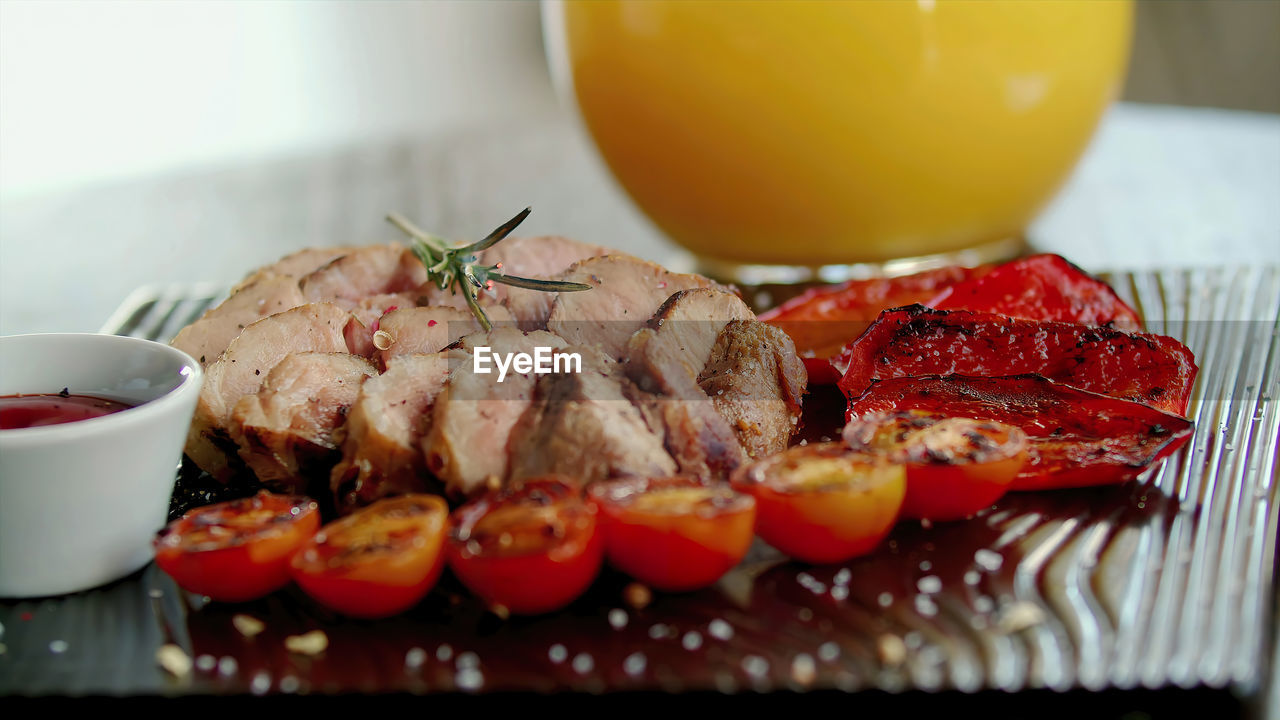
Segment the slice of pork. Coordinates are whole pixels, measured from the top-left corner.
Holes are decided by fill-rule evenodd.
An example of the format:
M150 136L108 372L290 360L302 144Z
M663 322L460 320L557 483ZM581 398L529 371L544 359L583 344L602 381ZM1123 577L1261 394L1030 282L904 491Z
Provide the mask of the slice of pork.
M747 455L732 429L706 397L685 399L656 395L637 390L629 393L630 400L640 409L650 428L661 434L664 448L674 460L681 474L694 476L706 480L725 480L747 460Z
M303 305L259 320L247 326L219 358L208 366L188 437L185 452L198 466L221 481L227 481L238 467L237 446L228 433L229 416L234 405L244 396L258 391L267 375L284 357L297 352L348 352L343 333L349 314L334 304L316 303Z
M750 457L762 457L785 449L792 434L796 431L801 413L801 399L807 383L805 366L795 353L793 341L784 331L766 323L736 320L727 324L716 340L709 362L700 374L698 383L730 425Z
M379 334L372 340L378 347L378 355L384 366L393 358L401 355L432 353L440 351L467 335L480 332L482 328L477 319L469 310L439 306L397 309L382 316L378 324ZM486 311L490 321L495 327L513 324L513 320L509 312L503 306L490 306Z
M562 279L592 285L592 290L558 293L546 327L575 345L597 346L613 357L622 359L629 338L636 330L640 329L672 294L681 290L716 286L712 281L702 276L673 273L655 264L629 256L609 255L589 258L577 263L562 275Z
M686 348L673 341L680 333L658 328L644 328L633 335L628 344L628 359L625 365L626 372L642 393L633 397L662 428L665 448L676 461L681 472L703 478L723 479L745 461L747 456L732 429L700 387Z
M500 383L495 365L490 361L488 374L477 372L473 358L477 347L486 347L497 353L535 353L536 348L563 349L567 343L561 338L545 331L524 332L511 326L464 337L456 345L467 354L466 359L452 369L448 384L433 407L431 427L422 444L428 470L443 482L452 495L466 495L479 488L500 482L507 476L509 464L507 442L512 428L530 404L537 375L531 373L520 374L510 370Z
M734 320L755 320L755 315L745 303L734 294L716 288L697 288L676 292L661 305L647 324L647 329L639 332L652 332L655 336L653 341L663 346L662 352L668 359L666 371L682 370L685 375L696 379L710 359L712 348L725 325ZM637 340L637 345L643 344L650 353L657 348L648 342L641 343Z
M626 368L629 375L646 394L636 398L663 426L666 448L679 464L681 472L707 478L724 478L747 458L733 430L698 385L697 378L710 359L716 340L727 323L733 320L753 320L754 314L736 295L714 288L695 288L674 293L655 313L648 323L628 340Z
M344 421L366 378L378 374L370 362L358 356L346 353L301 352L287 356L271 369L258 392L243 397L232 407L228 431L239 447L239 456L264 485L284 491L301 494L315 494L311 487L317 478L322 479L321 487L327 490L330 470L340 455L333 433Z
M296 307L306 302L295 279L285 276L269 275L241 287L220 304L204 313L202 317L178 332L171 344L195 357L204 368L214 362L246 326L264 317Z
M392 358L383 374L365 381L341 431L342 460L331 471L330 484L338 510L345 512L366 505L386 496L422 491L432 489L419 443L430 424L432 407L446 382L451 364L459 363L468 358L463 351L451 351L431 354L407 354Z
M410 249L398 244L361 247L335 259L301 278L299 283L304 296L311 302L328 301L353 310L361 300L372 296L416 291L427 279L427 270Z
M584 484L597 480L626 475L668 476L675 472L677 465L665 449L662 428L654 432L639 409L628 398L630 382L623 376L618 362L595 348L571 346L564 351L577 353L581 359L580 372L556 373L541 376L537 382L533 402L512 431L509 446L511 462L508 479L515 480L552 473L564 474Z
M561 236L510 237L484 253L483 262L487 265L502 263L501 272L515 276L538 279L556 279L575 263L588 258L616 252L602 246L578 242ZM545 329L557 294L497 284L493 287L498 299L509 309L522 330Z
M307 248L292 253L271 264L259 268L251 273L243 280L235 286L235 290L245 287L267 277L276 276L293 278L296 285L298 279L336 259L357 249L355 246L341 246L337 247Z
M417 297L416 292L378 294L363 298L350 308L351 318L345 330L348 347L355 354L368 358L374 358L378 352L373 336L379 327L380 320L385 313L404 308L415 308Z

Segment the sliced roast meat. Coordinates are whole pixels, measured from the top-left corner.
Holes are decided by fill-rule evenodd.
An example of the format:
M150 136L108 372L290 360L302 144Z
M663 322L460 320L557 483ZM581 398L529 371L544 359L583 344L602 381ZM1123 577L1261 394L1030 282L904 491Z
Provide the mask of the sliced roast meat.
M748 455L754 458L776 453L786 448L790 438L797 428L801 412L801 399L808 381L805 367L796 354L792 339L778 328L761 322L735 320L728 323L720 333L712 350L710 360L698 378L699 385L733 429Z
M406 354L417 354L439 352L464 336L482 331L479 322L470 311L451 307L434 306L398 309L383 315L378 324L379 334L372 340L378 348L378 356L385 366L392 358ZM486 312L495 328L513 323L510 313L503 306L490 306Z
M348 254L358 248L354 246L339 246L337 247L306 248L287 255L274 263L258 268L235 286L235 290L245 287L267 277L278 276L292 278L296 284L298 279L342 256Z
M515 480L551 473L561 473L584 484L597 480L626 475L668 476L676 472L676 463L666 451L661 427L654 433L639 409L632 404L624 387L631 385L622 373L618 362L595 348L569 346L565 353L577 353L581 360L580 372L554 373L540 376L537 381L533 402L512 431L508 447L511 460L508 479Z
M185 452L198 466L222 482L228 480L237 468L237 447L228 432L228 422L232 407L244 396L258 391L267 375L284 357L297 352L348 352L343 333L349 315L345 310L328 302L302 305L267 317L248 325L217 360L208 366L187 441Z
M682 336L681 331L658 328L642 328L629 339L626 372L642 393L632 398L662 427L665 448L676 460L682 473L705 478L724 478L746 460L747 456L735 433L700 387L687 350L674 340Z
M334 436L334 430L342 424L365 379L376 374L374 367L364 358L346 353L301 352L287 356L271 369L258 392L240 398L231 409L229 433L239 447L239 456L263 484L283 491L300 494L315 494L312 486L318 478L322 489L327 490L330 470L340 455Z
M375 294L362 299L349 308L351 317L345 330L346 341L352 353L371 359L375 357L378 352L373 334L378 330L381 317L388 312L402 308L410 308L415 306L417 296L415 292Z
M579 242L558 236L531 237L508 238L484 253L483 261L485 265L502 264L500 272L516 276L537 279L556 279L575 263L585 259L610 253L609 248ZM522 330L545 329L556 295L551 293L497 284L493 287L497 297L510 311Z
M417 288L417 305L427 307L448 307L466 311L469 315L472 312L463 295L452 290L443 290L437 287L434 281L427 281ZM502 304L502 300L505 296L505 290L503 286L496 284L491 288L477 290L477 301L495 325L502 321L509 321L511 314Z
M427 279L427 270L410 249L397 244L361 247L335 259L301 278L299 283L304 296L311 302L328 301L352 309L362 300L372 296L416 291Z
M284 276L271 275L242 286L217 306L204 313L202 317L178 332L171 344L195 358L205 367L214 362L246 326L264 317L293 308L306 302L295 279Z
M732 429L705 396L685 399L656 395L639 391L629 395L655 432L661 433L665 450L675 461L680 473L710 480L723 480L747 460L747 456Z
M337 507L344 512L369 504L382 497L432 489L419 443L430 424L432 407L448 378L451 363L459 363L468 358L464 352L452 351L429 354L405 354L392 359L383 374L365 381L340 433L342 437L342 459L331 471L330 484Z
M659 349L653 343L660 343L663 362L648 366L655 371L670 372L679 371L683 374L696 379L708 362L716 340L727 323L734 320L755 320L754 314L746 304L734 294L716 288L697 288L676 292L661 305L647 324L648 331L654 335L652 341L636 341L636 346L641 346L651 355ZM659 386L665 386L666 380L659 378ZM632 349L630 338L628 352Z
M589 258L577 263L562 275L563 280L588 284L592 290L558 293L546 327L575 345L597 346L613 357L623 358L629 337L644 325L666 300L676 291L717 286L703 276L673 273L655 264L629 256L608 255Z
M443 482L451 494L465 495L492 482L501 482L507 475L509 464L507 442L512 429L532 400L536 374L510 371L501 379L494 361L483 364L492 372L477 372L473 358L478 348L487 348L487 353L525 353L533 355L540 346L556 351L568 344L561 338L545 331L524 332L510 326L463 337L456 345L467 354L467 359L453 368L447 386L435 404L429 433L423 440L423 449L429 471Z

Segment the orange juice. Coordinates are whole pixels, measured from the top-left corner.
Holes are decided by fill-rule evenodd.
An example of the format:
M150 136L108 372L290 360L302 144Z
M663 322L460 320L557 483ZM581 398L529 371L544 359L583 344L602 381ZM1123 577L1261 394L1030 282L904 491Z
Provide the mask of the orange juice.
M1088 141L1105 106L1117 93L1129 52L1133 8L1127 1L990 0L840 1L565 0L547 9L552 60L567 71L585 124L608 165L634 200L670 237L705 258L747 263L814 265L872 262L950 252L1017 236L1064 180Z

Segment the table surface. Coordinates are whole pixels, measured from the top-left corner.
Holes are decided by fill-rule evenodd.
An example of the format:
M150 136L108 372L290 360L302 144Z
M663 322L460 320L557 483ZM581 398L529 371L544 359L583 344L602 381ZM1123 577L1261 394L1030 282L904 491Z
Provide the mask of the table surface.
M381 218L396 209L449 237L480 235L517 209L531 205L535 211L520 230L533 234L561 234L618 248L668 264L680 264L681 254L638 212L614 182L572 116L559 110L531 110L488 126L348 148L314 156L279 159L37 195L0 197L0 334L52 331L96 331L130 291L145 284L209 281L229 286L249 269L303 246L378 242L397 238ZM1063 253L1090 270L1280 263L1280 116L1120 103L1105 116L1095 140L1064 189L1027 232L1034 248Z

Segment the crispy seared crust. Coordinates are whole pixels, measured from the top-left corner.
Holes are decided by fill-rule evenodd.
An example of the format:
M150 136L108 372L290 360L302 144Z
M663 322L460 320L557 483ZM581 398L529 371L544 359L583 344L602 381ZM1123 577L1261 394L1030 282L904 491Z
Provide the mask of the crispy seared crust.
M805 367L795 353L791 338L777 328L761 322L735 320L727 324L717 338L708 363L699 375L699 384L721 415L730 425L748 455L757 458L783 451L797 428L801 413L801 399L808 379Z

